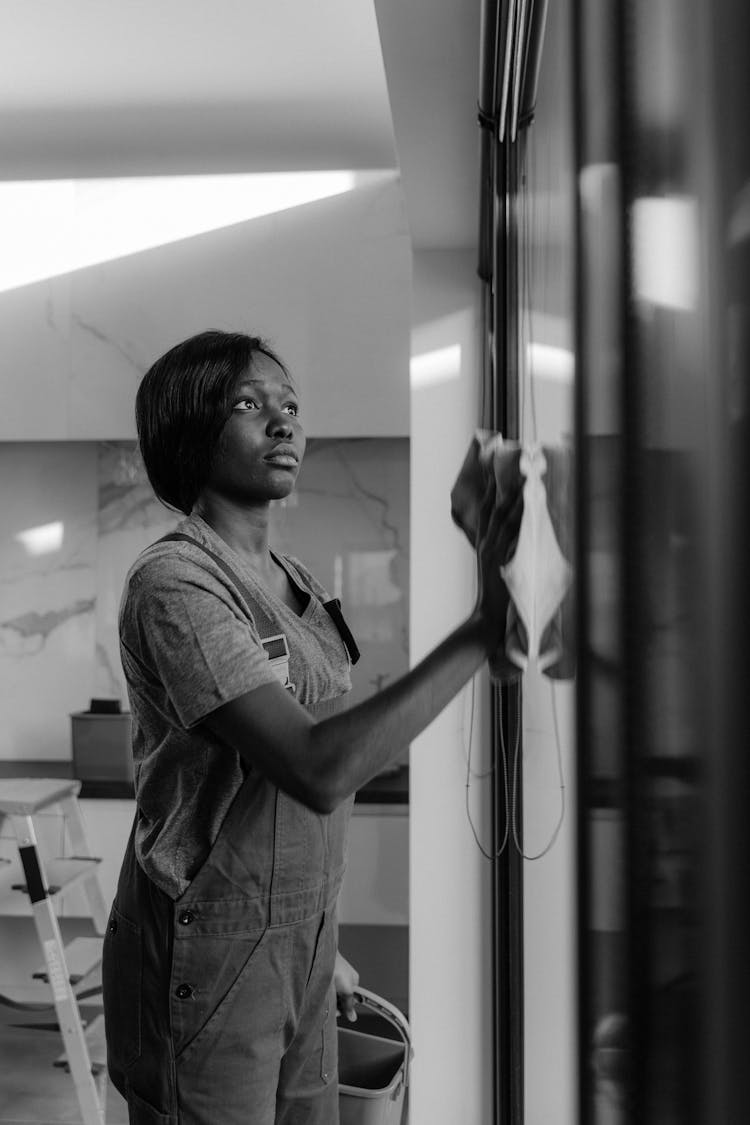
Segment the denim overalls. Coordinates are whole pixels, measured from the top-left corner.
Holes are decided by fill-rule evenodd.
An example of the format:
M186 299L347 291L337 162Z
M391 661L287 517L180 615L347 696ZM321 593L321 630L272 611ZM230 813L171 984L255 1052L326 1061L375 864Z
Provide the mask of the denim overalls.
M332 980L337 946L336 903L344 872L347 831L353 797L329 815L318 815L283 792L252 768L237 794L208 856L186 891L174 901L143 872L134 853L135 824L131 833L104 942L103 983L110 1076L127 1101L132 1125L337 1125L338 1113L336 994ZM336 712L342 702L336 698L307 707L318 718Z

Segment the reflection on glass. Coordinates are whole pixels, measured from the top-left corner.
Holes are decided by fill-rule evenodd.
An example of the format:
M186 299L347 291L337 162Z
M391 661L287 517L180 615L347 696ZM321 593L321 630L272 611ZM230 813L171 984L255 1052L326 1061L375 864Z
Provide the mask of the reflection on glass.
M708 865L720 853L710 841L708 776L726 747L709 724L707 698L725 697L730 665L726 644L715 632L716 610L729 604L718 580L718 545L735 513L718 487L731 441L726 421L746 415L747 350L731 310L722 305L738 279L728 260L722 196L741 198L742 159L716 147L698 75L707 68L712 44L700 35L699 6L668 0L622 6L617 0L581 0L577 53L582 68L578 93L581 365L577 385L580 431L581 578L585 601L581 617L581 812L584 819L581 880L581 1120L586 1125L676 1123L731 1119L706 1113L703 1090L715 1061L707 1047L707 978L716 973L705 940L711 917L706 905L722 870ZM725 30L744 21L732 0L719 0L710 10ZM735 308L747 324L747 273ZM722 41L731 55L741 39L727 34ZM724 391L722 366L725 341L728 381ZM732 394L733 370L740 396Z
M668 308L688 310L696 309L698 294L698 229L696 201L688 196L669 195L662 197L647 197L635 199L631 209L633 260L633 283L635 296L652 304Z

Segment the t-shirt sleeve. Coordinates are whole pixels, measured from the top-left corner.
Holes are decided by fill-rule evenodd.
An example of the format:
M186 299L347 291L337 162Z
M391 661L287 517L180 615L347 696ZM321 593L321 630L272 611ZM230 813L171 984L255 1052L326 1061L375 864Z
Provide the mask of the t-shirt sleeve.
M253 624L222 580L193 560L175 553L146 561L131 576L123 602L119 632L124 654L132 662L131 675L157 680L182 727L191 728L219 706L262 685L277 681Z

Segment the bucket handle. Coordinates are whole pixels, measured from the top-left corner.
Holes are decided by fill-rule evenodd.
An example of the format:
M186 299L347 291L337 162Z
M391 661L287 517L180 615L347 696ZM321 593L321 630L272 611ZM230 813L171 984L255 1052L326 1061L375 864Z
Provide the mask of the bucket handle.
M408 1074L410 1061L413 1055L409 1024L400 1010L388 1001L367 989L357 986L352 991L355 1002L371 1009L386 1019L399 1031L405 1046L404 1086L408 1086Z

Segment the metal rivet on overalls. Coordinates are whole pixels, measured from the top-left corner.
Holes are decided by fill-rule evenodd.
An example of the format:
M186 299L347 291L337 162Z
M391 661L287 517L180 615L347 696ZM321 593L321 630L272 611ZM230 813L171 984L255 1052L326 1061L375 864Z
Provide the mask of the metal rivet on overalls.
M115 934L117 930L117 922L114 918L110 922L108 927L110 934Z
M178 921L181 925L188 925L193 922L195 917L194 913L190 910L186 910L179 914Z
M194 993L192 986L186 983L183 983L176 988L175 995L180 999L187 999L192 997Z

